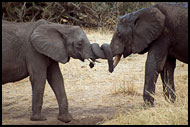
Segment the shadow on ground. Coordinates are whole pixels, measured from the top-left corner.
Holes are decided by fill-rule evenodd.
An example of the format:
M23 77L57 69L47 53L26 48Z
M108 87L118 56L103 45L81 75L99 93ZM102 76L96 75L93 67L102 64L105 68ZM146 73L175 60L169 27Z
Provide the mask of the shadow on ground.
M93 125L100 124L105 120L110 118L107 116L112 116L116 109L115 107L101 106L96 107L98 108L92 108L74 107L70 107L70 111L73 117L73 119L71 122L67 123L62 122L58 120L57 121L58 108L43 108L42 113L46 116L47 120L45 121L30 121L30 119L31 111L17 115L18 116L12 116L14 115L10 113L6 113L6 111L5 111L2 113L3 117L2 116L3 122L2 124L9 124L9 123L18 125Z

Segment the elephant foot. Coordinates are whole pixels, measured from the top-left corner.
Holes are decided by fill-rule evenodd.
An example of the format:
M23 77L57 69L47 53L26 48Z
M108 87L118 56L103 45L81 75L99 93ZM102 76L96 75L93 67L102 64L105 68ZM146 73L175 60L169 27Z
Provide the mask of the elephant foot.
M43 121L47 120L45 116L41 114L33 114L30 118L31 121Z
M145 109L146 108L150 108L155 107L154 103L146 102L144 104Z
M164 94L165 98L165 101L166 99L169 103L170 102L174 103L176 99L176 97L175 93L172 92L168 93L168 92Z
M154 98L152 96L148 95L145 95L143 96L144 100L145 107L155 107L154 102Z
M66 123L70 122L72 119L72 117L70 113L68 113L64 114L58 115L58 120L59 120Z

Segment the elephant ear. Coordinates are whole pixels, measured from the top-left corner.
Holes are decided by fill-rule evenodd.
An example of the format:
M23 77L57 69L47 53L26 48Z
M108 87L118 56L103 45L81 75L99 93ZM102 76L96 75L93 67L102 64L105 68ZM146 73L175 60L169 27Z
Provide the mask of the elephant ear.
M157 38L161 33L164 27L165 17L161 11L159 9L152 7L153 8L148 8L137 11L137 12L133 14L136 15L136 18L134 22L134 41L132 45L132 52L134 53L138 53L144 50L148 45L149 44Z
M31 42L33 46L38 52L47 56L58 62L64 63L68 62L69 58L66 49L66 35L63 34L58 31L54 24L45 24L37 27L33 32L30 37L31 41Z

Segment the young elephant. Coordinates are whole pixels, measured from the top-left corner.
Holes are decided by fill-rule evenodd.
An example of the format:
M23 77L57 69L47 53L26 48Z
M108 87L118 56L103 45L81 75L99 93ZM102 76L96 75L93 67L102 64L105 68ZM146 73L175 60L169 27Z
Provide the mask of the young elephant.
M161 74L163 85L163 90L166 97L170 99L173 103L176 98L175 92L174 81L174 70L176 66L176 59L188 64L188 4L178 4L163 3L155 5L149 8L142 9L132 13L127 14L121 17L118 22L116 29L110 44L113 56L117 56L114 62L114 67L117 65L122 55L126 57L133 53L137 53L142 54L148 52L145 71L145 76L144 91L143 95L145 103L152 104L150 105L154 106L154 99L152 95L156 94L155 93L155 84L157 80L159 74Z
M68 103L65 91L63 78L59 67L58 62L64 63L68 62L70 57L84 61L84 59L90 59L93 61L98 58L102 58L107 59L112 62L110 65L111 70L113 71L113 57L109 46L103 46L104 48L97 47L93 48L85 34L81 28L77 26L63 25L49 22L44 20L40 20L36 22L24 23L13 23L3 20L2 23L2 83L14 82L22 79L28 76L30 80L32 87L32 115L30 119L33 121L42 121L47 119L41 113L46 78L56 96L58 102L59 108L59 112L58 119L64 122L68 122L71 121L72 117L68 110ZM100 57L99 54L94 54L97 52L96 50L104 52Z

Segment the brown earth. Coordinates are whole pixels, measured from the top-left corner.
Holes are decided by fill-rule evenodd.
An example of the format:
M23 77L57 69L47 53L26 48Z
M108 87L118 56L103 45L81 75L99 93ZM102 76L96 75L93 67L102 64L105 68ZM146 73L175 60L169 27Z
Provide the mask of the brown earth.
M135 107L139 106L139 107L143 106L143 96L142 98L144 79L144 68L147 54L142 55L134 55L130 56L126 59L122 59L118 65L115 69L113 73L108 73L108 65L106 60L98 60L102 63L96 63L95 67L91 69L88 65L89 63L86 59L85 63L75 59L71 59L69 63L64 64L60 64L60 66L64 80L67 95L69 104L69 110L73 117L73 119L69 124L101 124L117 115L122 112L127 112ZM48 124L57 124L59 125L66 124L56 119L58 112L58 107L57 102L55 96L48 83L46 82L42 112L48 119L45 121L30 121L32 96L31 86L28 77L18 82L10 83L2 86L2 125L13 124ZM85 30L90 41L93 43L95 42L101 44L106 42L109 43L111 39L113 32L105 31L107 32L93 31ZM177 61L177 66L175 72L175 83L178 84L182 82L187 89L188 79L188 65ZM156 97L164 99L162 92L162 83L159 76L156 86ZM155 105L159 105L161 103L158 98L158 101L155 100ZM177 85L175 89L179 88Z

